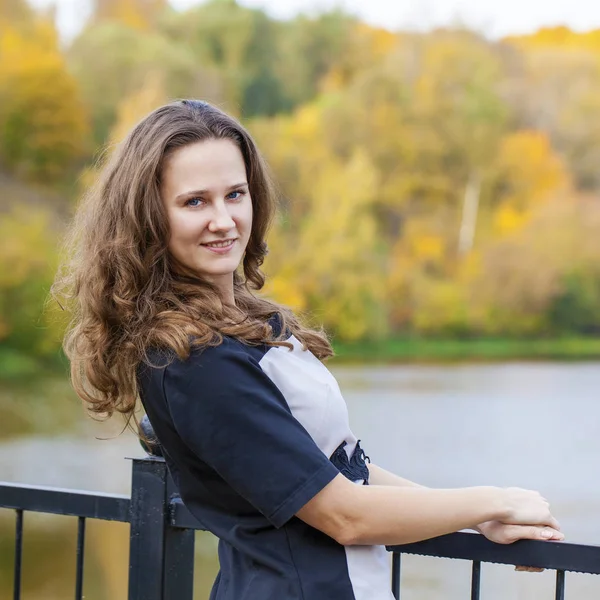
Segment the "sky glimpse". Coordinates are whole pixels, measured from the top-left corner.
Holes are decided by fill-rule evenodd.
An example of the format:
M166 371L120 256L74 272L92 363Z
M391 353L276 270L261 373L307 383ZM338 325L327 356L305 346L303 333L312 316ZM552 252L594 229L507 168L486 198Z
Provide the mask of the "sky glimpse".
M436 0L370 0L366 2L361 0L239 0L242 5L263 8L275 17L288 18L299 12L319 12L338 6L359 16L371 24L389 28L393 30L404 29L426 30L435 27L460 23L480 31L493 38L513 34L530 33L542 27L565 25L578 31L600 28L600 3L587 0L550 0L530 2L519 0ZM58 25L64 40L71 39L79 30L89 13L90 0L29 0L32 5L40 7L56 4L58 11ZM197 0L172 0L171 4L179 9L185 9L196 4L202 4Z

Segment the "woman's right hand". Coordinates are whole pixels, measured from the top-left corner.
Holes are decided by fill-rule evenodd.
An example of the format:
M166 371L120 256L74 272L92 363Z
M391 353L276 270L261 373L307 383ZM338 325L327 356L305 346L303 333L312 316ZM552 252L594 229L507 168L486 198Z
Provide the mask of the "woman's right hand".
M550 512L550 506L548 502L539 492L515 487L501 488L502 499L505 510L504 516L500 519L503 523L519 525L546 525L556 530L560 531L560 525Z

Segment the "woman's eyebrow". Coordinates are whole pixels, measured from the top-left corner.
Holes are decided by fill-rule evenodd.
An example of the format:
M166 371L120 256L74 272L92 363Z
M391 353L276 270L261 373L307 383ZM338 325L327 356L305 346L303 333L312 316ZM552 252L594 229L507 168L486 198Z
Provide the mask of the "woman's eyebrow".
M184 192L176 196L175 200L177 200L194 195L202 195L207 193L211 190L202 189L204 190L193 190L186 192ZM227 187L226 190L229 191L233 189L241 187L248 186L248 182L242 182Z

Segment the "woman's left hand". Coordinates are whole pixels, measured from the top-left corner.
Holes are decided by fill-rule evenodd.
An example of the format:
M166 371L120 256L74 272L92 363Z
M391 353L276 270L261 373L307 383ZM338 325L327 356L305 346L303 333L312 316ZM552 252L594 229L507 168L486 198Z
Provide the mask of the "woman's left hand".
M509 544L521 539L528 539L544 541L560 541L564 540L564 534L560 531L547 526L506 524L498 521L488 521L478 525L476 529L488 539L496 543L505 544ZM534 572L541 572L545 569L541 568L522 566L516 566L515 570L519 571Z

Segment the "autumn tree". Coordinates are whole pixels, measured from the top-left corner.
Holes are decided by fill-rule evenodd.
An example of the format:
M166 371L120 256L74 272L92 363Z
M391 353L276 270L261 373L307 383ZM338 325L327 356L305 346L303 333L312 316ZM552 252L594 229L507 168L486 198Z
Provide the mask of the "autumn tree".
M378 171L365 151L357 149L345 159L337 158L328 147L322 124L323 113L317 105L305 106L289 117L279 117L276 124L267 121L254 123L252 130L275 170L283 196L289 200L283 203L278 224L268 241L272 251L265 266L270 276L266 292L302 311L307 311L341 339L356 339L381 335L385 328L386 317L383 278L385 259L377 245L377 227L372 211L373 195L377 187Z
M506 85L506 97L518 119L516 127L542 130L549 136L552 143L566 158L578 187L588 190L600 190L600 176L597 165L600 158L598 141L600 134L599 124L600 106L597 91L600 85L600 30L583 33L577 33L563 27L542 30L532 35L506 38L505 44L517 49Z
M0 235L3 242L0 247L0 348L33 357L46 357L56 354L60 347L60 334L64 325L58 312L53 310L43 311L44 304L57 264L56 219L49 210L39 206L33 211L23 206L15 205L0 218Z
M183 97L201 97L218 104L222 101L222 78L220 74L197 59L186 45L174 44L161 34L153 31L141 31L118 22L105 22L85 29L68 50L69 65L82 91L83 98L93 117L94 137L97 144L104 144L116 118L117 106L122 99L143 86L148 76L159 76L163 81L166 95L170 98Z
M32 21L34 15L32 10L26 0L0 0L0 26L4 25L20 23L27 23Z
M147 30L155 27L162 16L169 6L167 0L93 0L92 22L111 21L116 21L133 28Z
M18 26L3 25L0 37L0 154L3 162L11 172L21 177L52 183L63 176L90 152L88 116L76 82L68 71L59 47L56 30L48 20L36 20L29 24Z
M257 115L272 115L289 107L287 84L277 75L276 66L280 52L280 38L284 25L270 18L261 10L244 7L233 0L212 0L179 13L173 12L163 22L161 29L173 44L182 44L191 50L199 63L216 70L221 74L224 84L224 100L229 111L248 118Z

